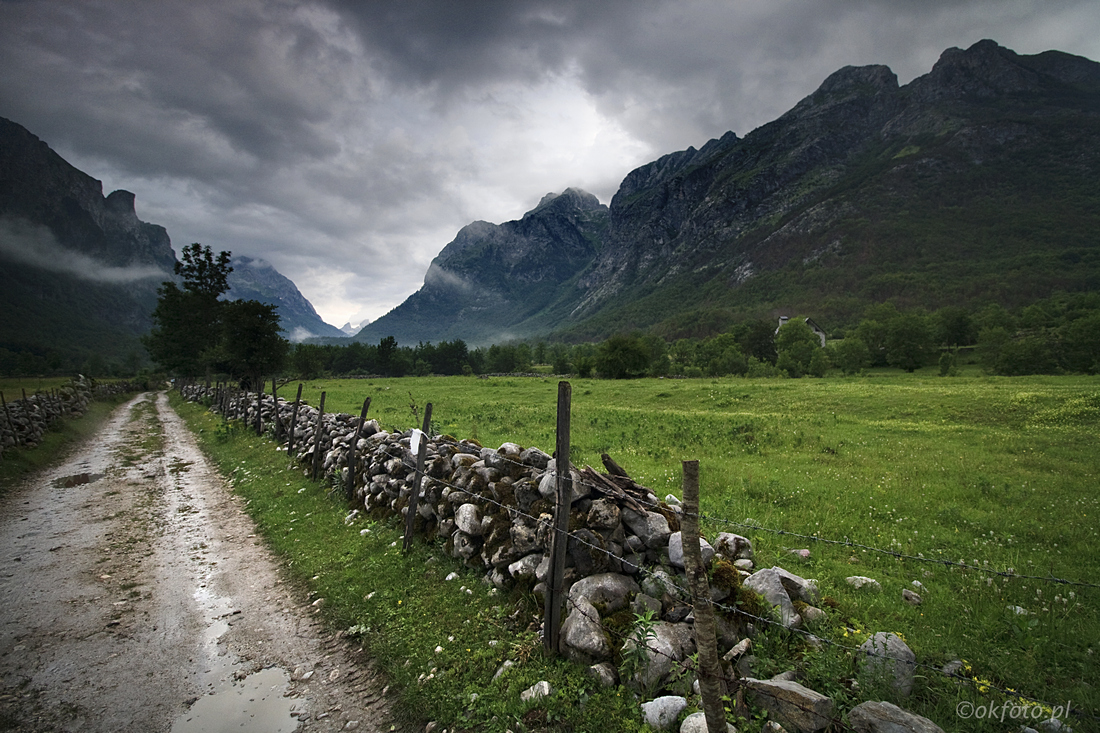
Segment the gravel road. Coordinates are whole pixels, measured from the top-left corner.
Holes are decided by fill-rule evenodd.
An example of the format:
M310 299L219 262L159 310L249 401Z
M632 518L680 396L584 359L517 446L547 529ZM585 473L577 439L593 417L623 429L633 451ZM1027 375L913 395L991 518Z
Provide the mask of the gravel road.
M194 733L198 731L386 731L411 729L396 719L384 683L360 649L318 623L315 610L281 578L279 567L261 542L240 503L205 459L163 393L144 393L117 410L96 437L73 452L62 464L10 491L0 504L0 730Z

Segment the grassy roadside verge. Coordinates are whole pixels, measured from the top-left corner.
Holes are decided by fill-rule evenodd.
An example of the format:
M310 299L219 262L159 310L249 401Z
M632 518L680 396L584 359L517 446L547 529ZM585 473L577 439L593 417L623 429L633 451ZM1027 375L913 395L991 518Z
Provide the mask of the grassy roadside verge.
M273 450L271 442L172 394L172 404L199 439L199 443L245 501L259 531L330 624L357 637L385 671L402 698L400 708L419 722L436 719L442 728L485 731L564 730L641 730L640 717L634 702L620 688L602 689L577 666L543 657L538 636L531 626L542 612L529 596L519 591L507 596L490 589L474 574L442 555L440 548L418 544L408 556L401 550L401 533L397 525L347 519L347 506L323 484L308 481L299 470L289 470L287 454ZM549 681L555 694L535 704L521 703L519 693L541 680ZM514 664L494 680L494 675L507 660Z
M78 418L65 418L55 423L45 434L40 444L32 448L15 448L5 451L0 466L0 497L6 495L27 475L55 464L63 453L77 443L95 434L103 423L112 413L118 405L128 400L133 395L117 395L106 399L91 402L83 416Z

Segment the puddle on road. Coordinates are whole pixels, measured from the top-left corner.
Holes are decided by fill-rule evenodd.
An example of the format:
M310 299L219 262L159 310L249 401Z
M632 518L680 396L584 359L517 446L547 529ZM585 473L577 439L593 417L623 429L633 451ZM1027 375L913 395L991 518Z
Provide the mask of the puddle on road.
M198 699L188 712L178 717L171 729L171 733L217 733L223 731L241 731L245 733L289 733L297 728L299 722L291 715L301 701L296 698L282 696L289 682L289 676L284 670L274 667L260 671L229 687Z
M94 482L102 478L104 473L81 473L56 479L51 484L56 488L69 488Z

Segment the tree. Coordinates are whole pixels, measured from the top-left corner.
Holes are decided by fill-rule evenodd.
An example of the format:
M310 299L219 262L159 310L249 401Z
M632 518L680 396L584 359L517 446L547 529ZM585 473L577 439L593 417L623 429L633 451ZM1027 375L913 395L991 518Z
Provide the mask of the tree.
M1092 374L1100 373L1100 313L1093 314L1076 319L1063 326L1060 330L1063 346L1063 351L1067 368L1074 371Z
M184 287L181 291L175 282L165 281L158 290L158 302L153 314L154 327L142 340L151 357L170 373L192 377L209 372L221 337L221 319L224 303L217 299L228 290L227 278L232 269L229 265L230 253L225 250L215 257L209 247L194 243L183 249L183 261L175 264L175 273L182 278Z
M774 322L759 320L755 320L736 325L732 332L743 354L747 357L754 357L760 361L766 361L774 365L778 357L775 340L776 336Z
M279 321L275 306L252 300L239 300L223 303L223 331L219 354L225 371L235 377L247 379L252 389L260 389L266 376L282 370L290 345L280 334Z
M856 336L852 335L831 345L832 351L832 362L843 372L849 375L858 373L869 366L871 361L870 353L866 344Z
M637 334L629 335L614 335L598 346L596 358L596 368L602 376L617 379L630 378L644 375L649 364L649 352L641 336Z
M887 363L912 372L928 363L933 351L932 335L926 318L916 313L907 313L897 316L888 323L885 343Z
M780 369L786 370L791 377L799 377L806 373L811 373L811 363L815 354L821 349L821 342L810 326L800 319L792 319L780 328L776 335L775 340L778 357L776 364ZM820 368L820 359L816 367Z
M229 290L227 278L233 269L230 265L231 252L223 251L215 258L209 246L193 243L182 250L182 262L176 262L174 269L176 275L182 277L185 289L190 292L207 294L217 298Z
M947 306L937 310L933 316L934 326L934 338L936 343L942 346L966 346L974 343L977 335L977 330L972 318L966 310L957 306Z

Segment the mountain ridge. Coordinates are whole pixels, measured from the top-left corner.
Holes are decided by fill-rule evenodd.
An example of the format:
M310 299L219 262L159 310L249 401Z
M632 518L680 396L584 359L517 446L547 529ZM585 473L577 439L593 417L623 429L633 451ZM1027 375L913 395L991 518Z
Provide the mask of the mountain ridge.
M985 39L966 49L946 49L929 72L902 86L888 66L872 65L838 69L783 115L740 138L731 132L695 148L669 153L628 173L611 201L588 264L573 262L555 294L535 293L540 311L497 324L501 334L586 340L640 327L673 338L707 320L720 329L740 320L808 312L833 325L853 323L868 305L890 299L905 307L1017 305L1063 290L1100 288L1100 266L1092 233L1100 224L1100 153L1100 63L1054 50L1026 57ZM431 310L429 279L407 302L450 339L484 332L457 323L467 315L443 302ZM461 270L467 287L479 287L478 260L437 259L432 265L446 272ZM423 330L407 340L399 321L383 317L368 334L373 337L395 335L402 344L424 338ZM509 290L489 266L494 292ZM493 226L482 222L472 233L483 237ZM515 239L516 251L527 252L531 245Z
M32 372L122 369L133 372L145 359L140 337L152 327L151 317L161 282L175 279L176 255L165 227L143 221L137 216L135 193L120 189L104 196L101 182L68 163L39 138L17 123L0 117L0 372ZM344 335L321 319L293 283L261 261L238 257L236 271L230 274L231 296L259 300L279 306L283 327L291 337Z

